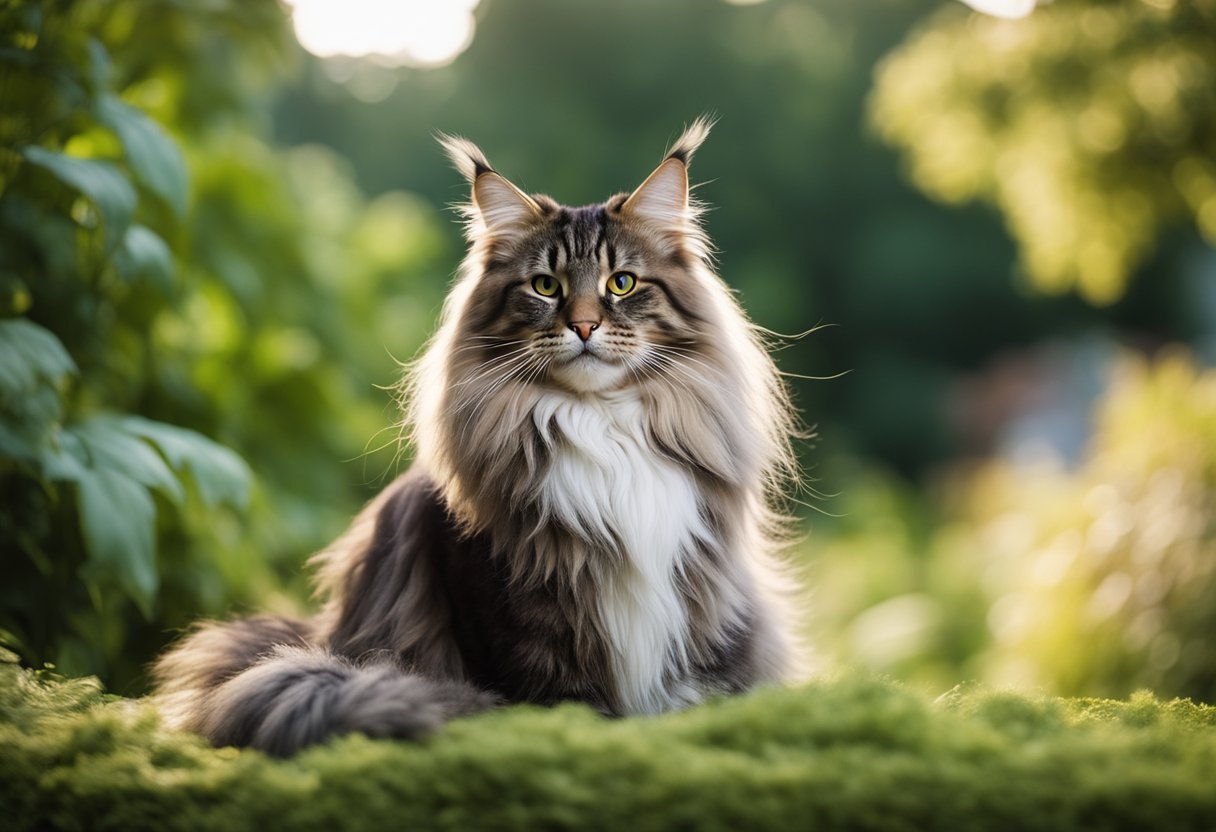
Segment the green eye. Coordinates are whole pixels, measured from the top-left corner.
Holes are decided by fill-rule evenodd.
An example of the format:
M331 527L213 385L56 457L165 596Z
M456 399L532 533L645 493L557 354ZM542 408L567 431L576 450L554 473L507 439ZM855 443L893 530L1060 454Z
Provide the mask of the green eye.
M551 275L546 275L542 274L534 277L531 284L534 291L538 294L544 297L552 297L557 295L560 290L560 285L556 278Z
M611 276L608 282L608 288L611 293L618 296L623 296L628 294L633 291L636 286L637 280L635 274L628 272L617 272Z

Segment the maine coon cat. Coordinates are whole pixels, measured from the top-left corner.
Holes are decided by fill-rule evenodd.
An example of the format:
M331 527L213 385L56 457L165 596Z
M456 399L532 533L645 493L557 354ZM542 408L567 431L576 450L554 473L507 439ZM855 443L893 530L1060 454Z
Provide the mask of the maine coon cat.
M478 148L463 139L444 137L445 150L472 186L466 217L469 248L433 339L404 381L405 425L417 450L415 464L368 505L339 540L315 557L324 609L311 621L265 616L197 627L155 665L156 700L170 723L199 732L216 744L246 745L283 755L340 732L409 738L498 703L580 700L610 715L652 714L785 677L796 667L794 626L785 579L775 561L778 487L792 471L790 401L773 363L726 285L711 270L709 246L689 194L687 167L710 125L698 119L636 191L576 209L524 192L495 171Z

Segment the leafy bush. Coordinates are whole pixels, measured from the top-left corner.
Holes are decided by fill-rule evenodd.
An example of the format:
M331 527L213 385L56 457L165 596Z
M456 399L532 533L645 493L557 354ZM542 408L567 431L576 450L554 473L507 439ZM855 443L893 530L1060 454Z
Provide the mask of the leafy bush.
M258 138L267 82L292 64L284 14L275 0L235 0L196 5L160 0L74 0L8 3L0 13L0 309L0 540L7 572L0 594L0 629L29 662L53 661L69 673L98 673L120 688L140 684L141 666L171 633L201 612L217 614L243 602L290 608L295 602L282 593L283 576L339 528L391 462L392 453L373 455L344 473L337 465L362 456L367 439L386 423L386 398L372 387L394 380L393 354L412 353L430 325L426 308L442 291L441 284L401 291L447 255L432 208L402 193L365 202L339 160L316 148L277 151ZM351 342L349 332L393 332L392 343ZM394 302L380 301L389 286L398 290Z
M982 660L985 676L1011 683L1043 685L1064 694L1122 694L1140 687L1216 702L1216 573L1216 419L1216 370L1198 371L1184 354L1172 354L1150 367L1130 357L1120 364L1095 416L1096 431L1082 464L1074 471L1049 458L1034 464L994 463L967 481L957 498L959 524L942 532L943 554L980 556L982 583L993 603L987 617L995 643Z
M1075 467L1049 453L996 459L959 469L943 479L933 502L871 472L852 476L841 509L847 516L825 540L813 540L808 555L816 627L812 641L837 661L863 664L938 691L961 677L1070 695L1124 696L1139 688L1211 702L1216 696L1216 534L1216 370L1199 370L1185 353L1172 352L1150 364L1129 354L1112 367L1110 387L1096 405L1092 437Z
M930 490L915 490L898 477L877 469L872 462L838 462L825 477L839 486L840 494L828 504L836 517L816 521L815 530L799 553L806 573L808 638L821 666L860 666L891 675L924 691L938 693L964 680L985 680L978 658L992 641L985 622L990 602L980 581L984 551L970 548L947 554L940 547L944 509Z

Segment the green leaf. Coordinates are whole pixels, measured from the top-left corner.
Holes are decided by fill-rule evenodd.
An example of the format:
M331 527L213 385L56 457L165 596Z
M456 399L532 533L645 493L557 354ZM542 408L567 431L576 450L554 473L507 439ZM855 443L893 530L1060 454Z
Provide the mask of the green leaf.
M28 162L46 170L66 185L80 192L96 206L103 220L108 249L117 244L131 221L137 202L136 192L131 184L117 167L106 161L74 157L37 146L25 146L19 151Z
M87 469L78 480L77 495L82 534L89 558L89 572L114 580L136 604L147 620L151 618L159 582L155 559L155 505L146 488L134 480L116 471L108 469Z
M141 111L107 92L99 97L95 110L97 120L117 133L125 148L127 160L141 182L165 201L179 217L185 214L188 184L185 162L178 147L159 125Z
M211 508L223 502L243 508L248 502L252 476L248 466L241 457L229 449L191 430L135 416L128 416L120 419L124 429L153 443L177 471L188 470L197 486L204 502Z
M7 458L30 462L38 462L46 445L55 431L62 416L62 402L58 392L50 387L39 387L30 393L18 406L0 411L0 458Z
M14 460L27 463L37 462L40 452L40 446L47 432L38 430L4 416L0 421L0 460Z
M56 432L41 450L40 461L44 477L54 481L79 481L86 471L89 457L83 443L79 437L69 431L64 430Z
M77 279L79 266L76 249L78 229L74 221L66 214L58 212L31 199L26 195L10 188L0 200L0 225L8 239L19 241L18 245L10 247L3 254L20 277L30 285L38 286L48 279L72 281Z
M48 330L26 319L0 320L0 409L20 404L22 400L45 382L54 382L67 375L75 375L78 371L74 362L57 337Z
M25 319L0 320L0 457L36 464L62 417L62 379L77 372L76 366L59 340L50 331Z
M108 52L103 44L95 38L89 38L87 44L89 59L89 79L94 89L99 91L106 89L109 85L111 74L111 64Z
M169 248L163 239L145 226L135 224L128 229L116 253L115 265L119 273L128 280L144 280L153 283L167 293L172 287L173 263Z
M158 489L178 505L184 500L185 494L181 484L162 458L148 443L125 430L120 419L109 416L96 416L83 423L68 427L65 431L79 438L88 454L90 468L96 471L108 470L120 473L126 477L147 487Z

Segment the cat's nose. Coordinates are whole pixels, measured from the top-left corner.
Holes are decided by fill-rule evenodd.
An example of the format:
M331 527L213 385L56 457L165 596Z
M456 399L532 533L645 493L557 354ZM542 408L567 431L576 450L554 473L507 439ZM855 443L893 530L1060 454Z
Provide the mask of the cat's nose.
M588 340L593 332L598 329L600 325L598 321L571 321L569 326L580 338L584 343Z

